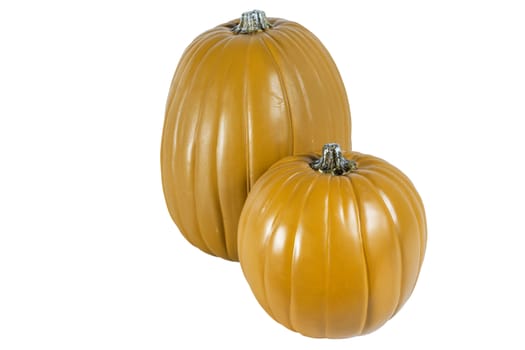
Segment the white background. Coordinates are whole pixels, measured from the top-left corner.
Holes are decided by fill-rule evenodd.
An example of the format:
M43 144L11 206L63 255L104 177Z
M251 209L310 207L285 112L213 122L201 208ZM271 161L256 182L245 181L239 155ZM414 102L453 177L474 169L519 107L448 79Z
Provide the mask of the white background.
M0 7L0 349L322 349L435 349L483 346L523 350L525 242L524 210L525 100L525 11L519 1L354 1L344 2L230 1L171 1L40 1L2 1ZM384 158L402 169L413 180L426 205L429 232L427 254L416 290L401 312L374 334L343 340L315 340L298 335L277 324L259 307L243 277L239 265L205 255L182 239L165 208L160 179L159 153L165 101L172 76L183 50L198 34L254 8L264 9L269 16L286 18L301 23L317 35L333 55L346 84L352 112L354 149Z

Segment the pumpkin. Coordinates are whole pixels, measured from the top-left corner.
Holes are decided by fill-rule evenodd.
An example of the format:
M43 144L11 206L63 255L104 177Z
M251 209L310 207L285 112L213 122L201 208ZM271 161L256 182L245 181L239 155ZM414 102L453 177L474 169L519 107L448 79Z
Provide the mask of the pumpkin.
M161 147L161 170L164 195L170 215L187 240L207 253L231 260L238 260L237 243L237 229L239 217L247 195L256 180L274 163L285 156L315 150L317 145L334 140L350 148L350 111L344 87L334 62L319 40L301 25L284 19L266 18L264 12L255 10L244 14L241 19L222 24L198 36L185 51L176 70L168 95Z
M343 154L337 144L326 144L321 155L314 154L284 158L271 167L258 181L248 196L239 223L239 253L242 270L256 298L267 313L284 326L310 337L342 338L368 333L378 328L398 312L409 297L416 283L426 248L426 220L422 202L412 183L401 171L379 158L354 152Z

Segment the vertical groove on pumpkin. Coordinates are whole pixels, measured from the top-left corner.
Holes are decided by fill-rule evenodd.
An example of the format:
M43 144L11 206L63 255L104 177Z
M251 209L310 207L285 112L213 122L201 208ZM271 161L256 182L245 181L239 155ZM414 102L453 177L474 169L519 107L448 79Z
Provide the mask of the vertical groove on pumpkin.
M320 59L320 57L330 57L329 53L323 49L322 43L318 40L314 41L315 36L312 34L308 35L304 34L307 29L293 25L289 25L285 34L291 42L294 42L301 53L311 67L316 67L313 71L317 82L322 87L321 91L331 91L326 87L342 85L342 80L335 80L331 70L327 65L325 59ZM340 129L339 122L335 122L339 119L339 114L344 111L349 115L347 104L347 100L346 96L329 94L325 94L323 107L324 115L327 120L325 125L334 126ZM325 143L328 142L339 142L344 149L349 149L348 139L340 139L336 138L335 140L318 140L317 142ZM337 111L333 109L338 104L337 101L346 105L341 108L337 107ZM348 121L344 126L345 130L348 128Z
M325 258L326 262L324 276L325 276L324 293L324 330L323 337L327 337L328 329L329 331L328 316L328 297L330 274L330 237L331 223L330 219L332 211L330 198L331 187L331 183L334 177L332 176L328 176L327 181L326 188L328 188L326 195L325 210L324 216L325 226ZM336 181L339 180L338 176Z
M318 59L319 55L321 54L316 46L310 44L310 38L301 32L307 29L303 28L300 28L290 25L287 32L285 34L290 40L296 44L298 49L311 67L316 67L312 71L315 75L316 80L322 88L321 91L331 91L325 86L333 86L335 83L327 84L328 76L319 72L324 68L322 63L324 60ZM327 120L325 124L329 127L337 125L334 121L335 117L333 110L333 96L328 94L324 95L323 108L324 116ZM327 143L335 140L318 140L315 142ZM309 115L313 114L312 113L310 106L308 106ZM307 102L311 98L303 96ZM342 145L344 149L348 145ZM314 120L311 116L309 120ZM308 47L304 44L309 43ZM306 91L303 88L302 91Z
M412 204L410 207L414 212L414 216L418 224L419 232L418 231L419 247L419 258L418 256L419 264L417 274L413 284L407 294L406 300L411 295L416 285L417 280L419 276L424 258L426 247L426 237L427 233L425 212L424 210L423 203L417 191L410 180L405 175L401 173L402 177L399 177L404 180L405 185L403 191L406 197L410 199Z
M206 35L202 35L195 39L190 46L195 43L194 50L193 54L202 50L204 45L212 44L208 48L210 49L223 40L230 36L223 36L221 32L217 31L211 31ZM188 67L191 67L194 63L192 59L194 56L189 54L190 47L188 47L183 54L182 57L185 58L188 63ZM182 90L177 87L174 86L179 68L177 68L170 87L170 93L172 89L176 93ZM174 103L175 99L168 96L168 99L166 107L166 111L170 110ZM208 43L207 41L212 39L208 38L213 36L217 36L216 41ZM207 52L196 65L198 67L207 55ZM183 89L182 94L187 95L188 93L188 89ZM193 75L191 80L195 80L195 75ZM181 75L186 77L185 71ZM186 55L186 50L188 52Z
M376 172L383 173L387 176L395 179L405 186L399 186L405 188L405 192L410 201L412 210L414 211L414 217L418 225L420 233L418 237L420 241L420 255L419 253L420 267L423 260L425 249L426 227L426 221L424 208L421 199L414 186L408 177L402 173L398 170L391 169L384 167L379 166L371 168Z
M302 218L305 211L304 209L305 207L311 191L321 177L317 176L312 180L310 180L310 183L305 191L301 193L302 201L298 208L302 208L299 210L300 214L296 221L296 228L293 239L292 248L292 254L290 270L290 307L289 305L290 323L291 329L301 332L302 331L294 326L294 295L293 291L294 281L294 267L300 265L295 262L298 256L297 249L297 236L304 233L301 227L301 232L299 229L299 223L302 222ZM309 177L305 177L302 182L305 182L309 179Z
M292 140L291 145L291 150L287 153L290 155L294 155L294 131L293 122L287 89L283 76L282 77L281 67L278 65L277 60L272 50L266 41L268 37L268 39L273 42L275 40L269 35L258 35L264 47L268 53L268 55L273 63L274 68L279 80L280 85L283 92L283 98L286 108L288 118L289 122L289 139Z
M186 71L192 69L197 70L201 65L194 65L191 59L192 55L188 55L188 59L183 61L183 65L179 66L175 75L172 81L165 114L165 124L163 130L163 142L171 139L172 144L164 144L161 148L161 158L166 157L166 154L171 155L169 162L169 174L175 174L181 170L176 167L178 163L175 159L177 151L176 143L179 130L181 115L186 98L190 89L177 89L173 87L175 81L177 76L177 72L182 71L181 76L186 77ZM178 209L179 205L170 205L173 217L183 235L187 236L187 228L182 224L182 220ZM173 177L165 175L167 170L163 169L164 191L175 191L173 184ZM205 40L196 41L195 46L192 47L193 53L200 51L207 44ZM177 110L172 112L176 114L170 118L166 117L171 114L175 101L179 101ZM192 85L195 79L195 74L189 83ZM172 195L169 194L164 197L168 198ZM223 39L217 39L217 43ZM166 164L162 166L166 169ZM168 123L172 123L171 127Z
M225 257L224 252L221 251L220 247L215 246L207 239L208 235L203 232L201 225L202 210L198 207L196 194L197 192L198 181L201 177L196 167L200 164L199 159L203 153L200 149L202 143L198 141L196 142L192 142L192 174L190 175L191 187L193 191L194 198L193 199L194 210L193 211L196 224L196 231L207 249L209 250L212 255ZM231 37L225 36L207 50L205 55L199 63L199 70L196 69L195 76L204 76L207 83L210 79L212 75L208 74L210 68L202 65L206 58L217 50L221 49L223 52L225 42L231 40ZM195 121L194 137L189 138L193 140L201 140L201 128L203 109L200 103L198 111ZM206 100L206 89L202 89L200 100ZM219 233L222 241L224 238L224 232ZM202 69L203 74L199 74ZM205 174L204 176L209 176L209 174Z
M267 275L269 268L267 267L268 259L269 254L267 253L268 247L271 247L270 243L275 231L274 230L274 226L277 221L278 213L273 219L272 228L265 239L262 245L263 249L263 253L262 255L263 259L262 264L262 286L263 293L265 297L264 298L266 302L267 312L272 316L270 317L275 318L275 315L272 308L271 303L272 305L271 298L268 291ZM259 215L256 212L255 215Z
M180 103L175 117L176 123L177 134L174 134L173 141L176 142L180 139L184 140L189 139L195 139L194 135L197 135L196 128L189 128L193 133L193 137L186 137L186 135L180 138L179 131L179 124L184 121L189 121L197 123L197 120L192 120L195 119L184 115L186 109L187 97L190 91L193 91L200 71L205 68L204 63L212 51L229 37L218 37L217 41L209 43L208 47L202 47L207 51L196 65L195 65L193 78L186 88L186 93L183 100ZM214 254L202 237L202 235L198 227L198 221L197 212L194 210L194 218L195 222L188 230L188 226L182 225L180 226L186 226L186 230L180 229L181 233L191 242L199 241L203 243L196 245L206 247L206 251L211 254ZM184 147L191 147L192 158L189 166L187 158L182 160L183 164L190 167L194 173L195 155L194 142L184 144ZM173 158L172 165L176 167L179 165L179 161L176 156L181 151L178 146L174 146L175 152L176 153ZM193 186L190 188L194 188L194 174L191 175L189 186ZM176 207L181 207L189 205L189 203L177 203ZM174 168L174 173L175 175L182 170L178 168ZM191 205L196 206L195 201L193 197ZM180 199L177 195L176 201L180 201ZM186 154L185 149L183 149L183 153ZM204 90L201 94L204 95ZM182 131L186 130L184 127Z
M299 174L293 168L284 174L278 173L284 179L282 184L278 187L276 193L280 193L283 187L288 185L289 182ZM257 217L262 217L263 214L273 205L272 200L276 197L272 196L266 196L264 204L259 205L263 208L260 213L256 213ZM258 182L259 189L259 193L266 193L268 184L273 182L268 180L274 179L270 177L266 177ZM245 247L245 243L246 234L239 236L238 244L239 250L239 258L241 258L241 247ZM252 220L252 216L251 212L247 214L242 215L248 219L246 220ZM247 204L250 199L249 196L245 205L245 206L253 208ZM264 297L266 303L269 303L266 299L266 293ZM274 224L274 221L271 222L271 228ZM276 171L272 166L272 170L268 171ZM263 245L264 247L266 244L266 240ZM265 293L265 290L262 291Z
M409 194L409 198L411 198L411 203L417 210L421 216L422 220L421 221L419 215L416 216L417 221L421 231L426 237L426 223L425 212L424 208L423 203L415 187L411 181L406 175L396 168L390 169L382 167L378 167L373 169L383 170L387 172L392 176L396 177L400 182L404 184L407 189L410 189ZM424 244L421 249L424 253Z
M195 53L200 51L202 47L206 42L203 37L199 37L195 39L185 51L185 56L183 53L183 58L177 67L174 75L171 82L165 108L166 114L168 114L176 100L176 96L180 93L184 96L187 94L187 90L178 89L178 86L174 85L177 83L180 84L179 77L187 77L187 70L191 69L193 61L191 59Z
M283 87L286 92L286 97L289 102L289 98L290 86L294 91L293 86L296 84L288 84L287 81L294 80L291 75L291 73L287 73L290 68L291 67L294 72L297 69L292 65L294 60L290 59L288 51L283 46L279 40L274 36L279 35L280 31L274 31L270 32L267 32L265 36L273 43L273 45L278 52L282 62L282 70L281 68L280 73L283 83ZM301 113L296 113L297 109L296 104L292 104L288 103L288 114L290 119L290 123L292 138L292 154L296 153L298 148L297 146L298 140L301 136L297 134L294 127L297 123L294 122L294 120L299 120ZM290 77L287 80L286 76Z
M295 84L300 88L295 88L303 101L301 106L305 106L301 110L305 112L308 119L306 125L312 128L314 118L313 118L310 98L308 95L309 91L306 91L303 76L306 71L301 71L298 67L297 63L294 58L287 57L287 66L294 78ZM290 37L286 31L276 31L268 34L272 36L277 43L278 41L274 36L280 36L285 39L284 44L288 47L288 51L282 51L285 52L291 52L295 55L297 52L301 52L301 56L306 58L306 54L300 46L299 42ZM307 69L307 72L313 72L319 77L317 74L317 66L310 64ZM303 113L291 113L298 118L304 118ZM317 79L318 83L322 86L322 79ZM306 149L301 149L297 152L306 152ZM330 127L328 123L327 125L328 129ZM290 49L294 46L294 50ZM304 147L303 143L302 147Z
M364 260L365 271L367 292L367 299L365 311L362 322L361 328L357 334L363 334L367 322L368 316L368 311L370 307L370 290L369 271L369 267L365 244L365 238L362 232L361 227L361 222L362 222L360 213L361 209L361 204L358 197L356 189L351 178L348 179L349 186L353 195L355 205L354 205L357 224L356 227L358 227L359 232L358 235L360 238L360 244L362 248L362 253Z
M276 205L273 196L268 196L268 206L278 205L278 208L273 208L273 212L278 213L274 217L270 227L270 232L266 238L262 246L264 247L265 252L263 255L263 269L262 273L263 277L263 291L270 316L271 314L275 319L275 315L272 310L270 297L268 295L268 291L267 274L268 270L266 257L270 255L266 252L271 245L276 229L280 221L280 213L282 213L285 206L296 196L298 191L301 187L302 182L299 180L294 185L296 186L289 192L289 197L279 201L278 200ZM294 171L289 175L285 176L282 184L278 187L278 191L272 190L275 193L281 193L282 189L291 185L291 182L301 174ZM262 213L254 213L254 215L260 216Z
M388 318L385 318L385 322L389 319L396 313L399 308L403 294L404 287L403 278L403 251L401 241L399 235L399 231L396 227L393 216L389 209L389 207L384 198L381 194L378 189L379 186L375 184L372 180L362 174L356 174L361 177L364 181L368 183L369 191L376 195L380 204L383 205L383 212L388 213L388 217L389 221L390 231L396 243L396 247L398 252L399 262L399 279L400 277L399 286L399 293L396 304Z
M415 209L419 215L417 215L421 234L420 239L420 268L423 262L426 249L427 231L426 220L426 216L423 202L420 196L412 182L407 176L400 171L397 171L401 174L404 181L407 186L406 189L410 193L414 204L415 202Z
M404 205L410 212L415 218L418 215L415 210L407 195L403 189L404 185L389 175L387 175L377 169L372 170L370 169L362 169L362 174L371 174L376 177L378 177L380 182L388 183L400 193L399 198L403 198ZM405 264L403 264L402 284L401 289L400 299L398 304L392 316L396 314L398 310L402 307L404 300L408 299L409 293L407 293L407 287L416 282L414 279L414 281L406 280L408 278L406 273ZM404 241L403 236L407 234L398 230L397 231L400 243L400 250L402 254L406 249L405 245L402 243ZM419 246L420 239L419 234L419 228L417 227L414 233L416 238ZM370 182L375 183L371 179ZM419 254L418 256L418 263L419 261Z
M316 63L316 67L318 70L322 68L325 72L322 80L325 83L330 82L329 86L343 85L341 76L333 59L328 51L317 37L306 29L299 30L300 28L298 24L292 25L293 31L303 40L296 40L299 42L308 44L309 48L305 51L316 58L319 57L326 57L331 64L330 66L325 58ZM348 139L340 141L342 148L347 150L351 150L351 122L350 117L351 113L347 95L346 88L336 90L338 94L336 99L332 94L327 97L333 100L328 104L332 112L336 102L341 102L340 111L344 111L345 114L348 115L348 119L346 123L344 123L344 135L348 135ZM331 113L331 125L339 125L337 114ZM309 33L311 35L306 35L305 33Z
M348 221L348 214L344 207L347 207L347 201L344 192L342 184L343 180L344 181L348 179L344 177L336 176L337 184L338 184L335 198L338 200L335 204L340 216L340 220L337 221L337 226L334 232L335 232L336 242L339 242L339 233L342 228L350 227L350 223ZM336 322L332 323L332 327L330 329L332 333L331 337L339 336L340 329L336 328L341 321L340 318L336 318ZM342 286L336 282L333 288L337 291L339 288L346 289L349 287ZM334 307L334 302L332 302L332 318L336 313L333 311ZM339 245L335 244L334 247L334 251L337 251ZM348 315L348 307L349 306L345 305L345 311ZM335 264L334 270L338 270L338 264ZM348 240L351 237L345 235ZM333 276L332 268L330 271ZM350 280L350 276L346 277ZM332 251L329 252L332 254ZM337 300L336 298L333 299Z
M199 155L198 148L201 142L192 142L192 156L190 180L193 195L195 196L196 193L197 181L200 178L198 173L196 174L197 170L198 160ZM193 210L196 226L196 230L197 234L201 239L205 246L213 255L217 255L217 253L210 245L202 231L200 225L199 211L197 205L197 201L194 197L193 202L194 210ZM195 123L195 128L194 133L197 137L192 138L199 140L200 125L202 117L202 105L199 104L198 111ZM205 88L201 93L201 100L205 95ZM207 80L209 75L205 75Z
M384 167L378 166L377 167L372 165L368 169L373 172L400 184L397 186L403 193L408 200L409 204L407 206L413 214L414 219L417 223L418 231L416 235L419 243L420 248L418 258L419 263L418 274L421 266L422 261L421 252L421 244L423 231L421 231L421 227L420 218L421 212L418 212L419 205L417 204L417 200L414 200L412 186L407 187L408 185L404 178L404 175L398 171ZM400 309L411 294L415 286L417 280L417 276L411 286L403 286L406 288L410 288L410 290L404 293L404 299L396 311L396 312ZM407 191L408 187L412 190Z
M222 239L224 248L226 255L229 259L233 259L237 254L232 255L230 249L228 249L229 245L229 238L226 229L224 218L223 200L221 197L219 189L219 165L217 153L219 149L217 145L219 137L219 133L222 129L220 127L224 114L221 110L220 106L223 104L224 96L225 96L223 88L220 96L217 96L220 102L217 105L217 109L216 113L218 114L217 122L217 126L215 134L215 141L210 143L215 146L215 152L209 152L211 157L214 159L215 166L209 168L215 169L215 174L209 174L208 176L215 179L216 186L213 188L214 192L213 196L217 199L218 205L218 216L219 233ZM225 67L221 83L228 79L231 68L235 62L230 59L230 64L226 69ZM230 37L230 39L224 43L221 55L223 58L226 49L234 37ZM210 165L213 164L210 160Z
M250 58L249 60L252 45L253 41L253 36L247 36L249 43L246 48L245 53L244 69L243 92L243 113L242 118L245 123L244 130L244 139L246 170L247 168L246 183L247 193L249 193L253 182L252 166L251 162L250 155L252 151L251 140L250 133L251 135L251 103L249 95L249 82L250 78L249 74L250 70Z

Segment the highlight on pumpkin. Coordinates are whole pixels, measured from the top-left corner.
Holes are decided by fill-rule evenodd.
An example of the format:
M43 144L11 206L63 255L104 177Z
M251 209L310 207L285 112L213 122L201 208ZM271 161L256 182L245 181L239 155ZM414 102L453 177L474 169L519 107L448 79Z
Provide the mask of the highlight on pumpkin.
M286 157L272 166L257 182L249 194L241 214L238 234L239 256L242 270L257 301L270 316L285 327L310 337L323 338L344 338L366 334L378 329L399 312L414 290L425 254L427 233L425 213L422 201L410 180L398 169L380 158L355 152L343 152L336 143L324 145L322 154L309 154Z
M229 260L240 261L242 271L257 301L270 316L285 327L309 337L326 338L344 338L369 333L379 328L399 312L414 290L425 255L427 234L424 206L412 182L398 169L380 158L351 151L351 125L349 105L342 79L328 51L312 33L298 23L278 18L267 18L262 10L243 12L242 17L217 26L197 37L185 50L174 74L167 101L161 145L161 167L163 191L169 213L180 232L191 244L206 253ZM323 145L322 153L310 153Z
M287 156L314 151L311 145L321 145L330 139L345 149L351 148L351 126L349 105L344 85L333 59L317 37L298 23L280 18L268 18L263 11L253 9L196 37L183 53L173 77L167 100L161 146L161 169L163 190L169 214L180 232L189 243L206 253L232 261L239 261L237 235L239 218L247 196L257 181L274 163Z

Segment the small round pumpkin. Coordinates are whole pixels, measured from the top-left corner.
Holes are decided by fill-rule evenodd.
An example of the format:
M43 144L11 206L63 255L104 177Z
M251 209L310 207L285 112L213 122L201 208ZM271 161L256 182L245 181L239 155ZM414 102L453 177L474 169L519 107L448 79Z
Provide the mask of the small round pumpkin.
M326 144L321 155L315 154L285 158L273 165L259 180L249 194L240 218L238 235L240 260L243 272L257 300L270 316L288 328L311 337L343 338L368 333L378 328L396 314L409 297L416 283L425 252L427 232L425 215L422 202L412 183L401 171L379 158L354 152L343 154L337 144Z
M299 24L282 19L264 17L264 12L256 10L243 14L242 18L218 26L197 37L185 51L176 70L168 96L161 148L161 169L164 194L171 217L187 240L207 253L231 260L238 260L237 243L237 227L240 214L247 195L255 181L274 163L285 156L312 151L320 144L332 139L350 148L350 113L344 86L334 62L319 40L310 32Z

